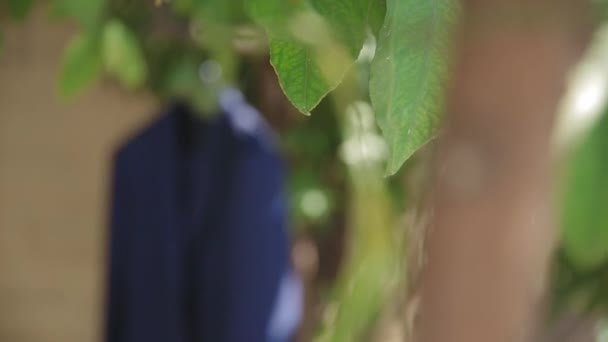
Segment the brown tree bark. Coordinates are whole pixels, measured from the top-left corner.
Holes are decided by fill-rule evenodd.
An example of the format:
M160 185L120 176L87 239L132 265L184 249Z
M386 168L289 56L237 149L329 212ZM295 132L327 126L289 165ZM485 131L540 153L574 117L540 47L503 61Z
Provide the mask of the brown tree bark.
M436 172L426 248L427 256L426 265L421 275L422 297L417 335L422 342L494 342L531 341L536 326L549 260L555 240L551 209L552 162L550 144L554 115L564 88L567 72L577 59L588 41L591 23L588 16L588 2L581 0L463 0L463 24L456 38L454 73L447 95L447 122L439 143L435 167Z

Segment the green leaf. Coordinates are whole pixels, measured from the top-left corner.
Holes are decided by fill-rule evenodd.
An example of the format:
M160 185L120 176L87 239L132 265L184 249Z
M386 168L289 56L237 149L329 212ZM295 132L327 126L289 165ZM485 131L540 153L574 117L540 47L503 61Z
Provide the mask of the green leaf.
M266 30L275 34L283 28L283 25L288 17L291 16L296 9L296 7L289 2L281 0L245 0L245 8L248 15L256 21L259 25L263 26Z
M98 37L94 34L80 33L72 39L65 50L61 65L60 73L58 81L58 90L61 97L67 98L73 96L90 84L98 77L102 69L102 63L101 54Z
M378 20L383 21L385 9L385 0L311 0L316 11L324 17L330 24L338 39L348 50L352 57L357 58L362 47L367 37L367 29L369 24L373 21L373 25L378 27Z
M300 43L286 40L272 39L270 45L271 62L279 78L279 82L282 89L294 106L304 114L309 114L327 94L337 86L337 83L330 84L324 76L315 59L313 50Z
M387 167L387 174L395 174L404 162L419 148L433 137L440 120L440 114L443 109L443 91L448 69L449 35L458 13L457 0L387 0L387 14L377 42L377 51L371 67L370 84L370 94L378 122L390 149L390 155Z
M101 16L103 10L105 6L105 0L54 0L53 7L53 13L60 13L74 18L84 27L90 28L97 24L98 20Z
M6 4L8 11L12 17L18 20L22 20L28 15L31 10L33 6L34 0L6 0Z
M562 227L562 235L564 251L573 264L581 270L588 270L597 267L608 260L608 152L608 114L607 112L572 152L567 162L563 182L561 219Z
M273 0L249 0L246 4L249 15L259 24L265 28L269 37L271 62L279 79L282 90L295 107L303 113L308 115L320 102L324 97L340 83L344 74L353 60L343 57L337 49L326 42L305 41L303 36L310 33L306 38L317 37L324 37L326 32L321 19L302 3Z
M370 10L368 19L368 23L372 31L377 38L383 25L386 14L386 0L370 0Z
M123 23L115 19L106 23L103 32L103 60L107 72L116 77L128 88L135 88L141 86L145 81L147 77L147 66L136 35L127 28Z

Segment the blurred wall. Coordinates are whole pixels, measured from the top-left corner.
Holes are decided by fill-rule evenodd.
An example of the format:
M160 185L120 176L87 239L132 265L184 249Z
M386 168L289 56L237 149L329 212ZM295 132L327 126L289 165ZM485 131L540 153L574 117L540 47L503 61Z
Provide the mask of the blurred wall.
M68 103L57 99L54 87L62 49L74 28L49 20L45 10L39 7L24 24L16 24L0 17L0 25L5 41L0 63L0 342L76 342L97 341L101 319L101 295L103 291L105 231L110 159L112 151L120 141L155 113L153 101L141 95L127 95L113 85L102 82L75 100Z

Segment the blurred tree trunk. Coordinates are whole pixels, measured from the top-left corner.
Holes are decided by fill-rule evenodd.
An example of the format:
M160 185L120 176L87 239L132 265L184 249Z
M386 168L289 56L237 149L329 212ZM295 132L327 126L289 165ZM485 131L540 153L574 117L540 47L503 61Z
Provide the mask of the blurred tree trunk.
M549 260L555 239L551 208L552 163L550 145L554 114L563 91L568 70L575 62L586 45L591 31L586 0L463 0L463 23L456 39L454 74L448 91L446 125L439 142L426 248L426 265L421 275L422 295L417 335L424 342L493 342L530 341L537 326Z

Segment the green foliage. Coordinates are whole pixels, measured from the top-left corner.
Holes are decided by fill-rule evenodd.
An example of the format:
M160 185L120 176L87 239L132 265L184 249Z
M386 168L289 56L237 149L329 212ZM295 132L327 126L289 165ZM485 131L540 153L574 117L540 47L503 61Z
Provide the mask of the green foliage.
M338 86L347 70L352 66L367 36L367 30L370 25L379 27L384 13L384 2L376 0L339 1L327 0L312 0L314 11L304 2L288 2L272 0L253 0L248 2L248 13L265 28L269 37L271 62L277 74L281 87L294 106L303 113L309 114L325 96ZM318 15L322 16L326 21L319 20Z
M72 98L105 73L129 89L147 87L161 98L185 100L198 109L211 112L219 88L230 81L238 84L241 68L255 58L233 50L236 29L251 29L252 21L264 29L269 43L256 48L266 48L283 93L300 112L307 114L314 110L314 117L281 118L288 122L282 133L284 151L292 168L289 181L292 222L299 234L310 234L321 240L337 227L346 229L348 249L336 283L331 285L331 306L336 311L319 338L324 341L359 341L368 332L374 320L381 312L395 279L404 275L398 260L404 260L402 243L393 229L392 202L405 203L403 195L391 201L388 191L401 187L381 178L382 159L372 168L359 169L338 159L345 134L343 119L348 102L371 99L376 118L390 150L386 172L393 175L423 145L434 137L441 120L443 90L449 71L450 32L459 16L458 0L171 0L156 8L153 0L49 0L51 11L59 17L68 17L80 23L81 31L67 45L61 63L56 92L63 98ZM574 149L565 174L561 212L563 239L559 257L567 261L560 264L558 284L561 292L573 292L578 301L603 302L608 308L608 296L600 289L608 287L608 212L602 206L608 202L608 118L607 113L585 139ZM36 0L0 0L13 18L22 19L28 15ZM201 76L201 65L210 61L220 65L221 81L206 82ZM355 63L363 47L373 49L372 34L375 39L377 49ZM598 1L598 10L608 8L607 1ZM331 92L337 105L324 100ZM0 54L3 46L0 34Z
M97 78L102 70L102 62L100 50L100 37L95 33L78 33L70 42L65 50L61 65L58 82L58 92L61 97L68 98L73 96L90 84Z
M314 49L293 41L276 39L272 39L270 45L270 50L271 62L278 76L281 87L294 106L303 113L308 114L314 109L325 96L339 84L339 80L330 81L324 75L316 60Z
M351 233L348 249L348 256L333 293L333 301L328 310L334 311L331 321L325 322L326 326L317 342L364 341L371 331L374 323L385 307L390 304L386 302L397 289L398 285L405 277L401 263L404 257L403 232L396 228L387 183L382 176L382 168L378 160L367 159L348 162L351 194L349 204L349 218L351 222ZM375 134L375 126L365 127L365 112L348 111L345 129L348 141L352 142L369 140L370 136ZM372 118L371 107L366 112L371 122Z
M147 66L136 35L127 28L124 24L117 20L112 20L106 23L103 32L103 60L107 72L119 79L127 88L136 88L140 86L145 82L147 75Z
M298 11L303 12L301 3L296 8L280 1L252 0L249 13L266 28L270 41L271 62L274 67L283 90L294 106L304 113L308 113L331 91L342 81L343 76L358 55L370 29L378 35L378 48L372 65L370 91L379 126L388 142L391 154L387 168L390 174L397 172L403 163L421 146L431 139L439 123L441 110L443 85L447 79L450 30L457 15L457 3L453 0L444 0L431 2L358 0L354 1L332 0L312 0L313 8L325 19L331 29L323 33L312 33L303 37L297 33L299 25L311 30L322 25L315 25L313 21L298 23ZM386 20L383 27L379 30L386 11ZM290 25L285 24L285 17L291 18ZM343 47L350 57L340 52Z
M205 90L202 85L198 76L198 66L196 62L188 58L183 58L174 62L169 69L165 79L163 79L163 86L171 96L175 96L177 98L182 100L195 98L196 96L205 94Z
M387 0L387 16L378 38L376 55L372 63L370 86L370 94L377 117L377 121L389 145L390 156L386 171L393 175L409 157L421 146L432 138L438 125L442 108L442 91L447 78L450 29L455 19L457 11L455 1L451 0L423 1L411 0Z
M34 0L5 0L5 4L9 12L12 17L18 20L23 20L29 13L34 3Z
M339 84L340 79L329 79L319 66L317 58L318 41L314 41L320 34L313 29L312 35L318 35L307 42L295 36L311 27L307 25L319 24L314 15L307 7L298 3L294 5L288 2L273 0L251 0L248 4L248 13L261 25L265 28L270 41L270 52L271 62L277 74L282 89L294 106L303 113L309 114L329 92ZM296 25L296 33L293 25L295 18L300 19L300 25Z
M367 37L367 29L370 18L374 18L376 26L379 21L378 18L383 15L380 1L372 0L311 0L315 10L329 22L338 40L346 47L353 58L357 58L362 47Z
M335 232L335 224L336 213L344 210L344 203L347 197L345 193L345 181L344 168L339 159L339 151L342 140L336 116L332 114L333 109L329 102L325 100L317 109L319 115L307 117L296 126L291 127L283 133L281 139L283 154L289 158L290 169L288 183L291 222L293 229L299 233L310 233L320 237L325 237ZM314 198L317 203L322 195L324 203L312 205L319 210L311 210L309 202Z
M279 0L245 0L245 8L248 15L260 25L263 26L271 37L277 35L283 35L288 18L292 16L294 12L301 9L300 2L294 2Z
M219 24L228 26L240 21L245 16L244 9L243 0L211 0L209 1L197 2L193 0L193 4L197 5L196 10L199 14L203 14L203 18L214 21Z
M296 228L302 231L309 231L313 230L317 233L324 234L328 231L327 227L330 218L330 214L335 207L335 196L329 184L321 179L318 170L307 168L301 169L295 169L292 173L292 180L289 185L290 207L293 222L300 223Z
M355 258L344 271L347 276L347 282L338 287L339 291L335 301L335 307L330 307L330 310L335 310L335 320L331 321L324 334L320 335L316 342L366 341L363 337L369 334L371 326L380 314L384 303L389 294L391 287L391 280L397 279L400 275L397 271L396 260L399 256L391 254L389 249L379 249L372 251L358 251L356 256L365 256L365 258Z
M250 56L238 54L233 45L236 29L251 28L251 21L263 27L268 39L268 54L284 94L299 111L307 114L314 110L318 114L311 118L284 118L304 121L299 126L287 124L283 146L292 168L289 184L293 224L299 233L313 235L320 239L332 235L330 229L343 228L348 233L347 253L336 284L329 284L336 313L333 320L322 332L321 339L331 341L357 341L370 331L375 318L381 313L394 284L402 277L399 260L404 258L399 232L394 231L394 217L386 180L382 178L383 157L375 158L373 167L342 163L338 157L346 134L344 119L352 102L367 101L370 87L375 112L393 153L388 167L392 174L421 145L430 139L438 123L441 106L441 89L447 73L448 36L455 14L455 0L420 1L406 0L196 0L173 0L155 8L152 0L51 0L53 13L77 20L83 30L67 45L62 62L57 91L63 97L72 97L99 77L103 71L129 89L146 86L161 98L185 100L198 109L211 111L216 89L225 83L238 82L239 69L246 65ZM210 81L201 76L201 65L220 64L221 81ZM371 69L373 78L370 85L369 74L373 34L379 47ZM375 128L370 109L367 129ZM355 62L365 44L367 56ZM321 101L337 88L331 101Z
M93 28L101 17L105 4L105 0L53 0L53 11L75 19L79 22L79 24L86 28Z
M608 19L608 1L606 0L595 0L597 1L593 1L594 11L595 14L597 18L604 21Z
M553 296L551 306L550 318L558 318L563 311L569 312L590 313L596 314L601 312L606 314L608 306L608 294L605 289L608 288L608 262L606 261L593 268L586 268L582 269L574 263L566 253L562 245L557 252L555 257L552 271L551 294Z
M378 37L381 29L383 25L386 14L386 0L370 0L368 11L368 23L374 35Z
M203 32L199 37L195 37L198 41L220 65L222 70L222 75L225 82L233 84L237 83L238 57L233 49L232 43L234 26L243 21L245 17L243 5L241 0L210 0L212 1L196 2L193 5L194 22L201 27Z
M175 0L170 3L174 12L181 15L185 15L190 14L192 10L193 12L195 0Z
M266 30L270 59L284 94L300 112L308 114L343 81L344 76L352 67L370 33L376 36L378 46L371 70L371 82L364 75L363 89L369 89L377 120L389 145L391 156L388 163L388 173L393 174L422 145L431 139L440 120L442 86L447 74L449 32L456 16L456 0L440 0L428 2L385 0L211 0L207 1L175 0L161 10L171 9L193 28L200 28L202 33L195 33L183 40L183 36L166 38L176 40L189 51L205 51L220 64L224 82L237 83L239 59L232 45L234 26L249 22L247 16ZM192 102L210 102L197 94L205 89L193 73L202 60L182 61L160 57L158 53L170 55L170 51L155 48L162 42L142 37L154 30L152 3L136 0L128 3L111 0L52 0L50 4L53 13L75 19L84 29L87 42L72 43L64 57L59 93L66 97L74 94L99 75L98 61L101 57L104 70L130 90L147 84L164 96L183 96ZM35 0L5 0L15 17L25 17ZM152 69L149 65L150 59L165 61L163 67ZM71 69L80 64L87 68L80 76ZM171 86L159 86L159 80L170 80ZM191 75L185 78L186 68Z
M608 115L604 115L598 123L575 149L567 163L564 179L564 187L562 197L561 216L564 253L579 270L588 270L597 267L608 260L608 153Z

